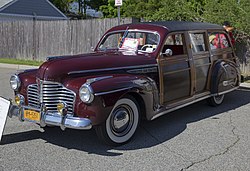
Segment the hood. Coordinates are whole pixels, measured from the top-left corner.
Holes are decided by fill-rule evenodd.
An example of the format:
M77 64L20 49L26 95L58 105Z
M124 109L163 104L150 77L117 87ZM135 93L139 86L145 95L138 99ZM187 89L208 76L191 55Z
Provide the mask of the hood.
M138 66L156 64L156 59L148 54L138 54L134 52L122 52L118 51L116 52L98 52L87 54L70 56L54 57L50 58L44 63L40 66L37 77L43 80L60 82L64 78L70 75L80 74L89 75L95 75L100 74L104 72L110 72L114 70L123 70L127 68L140 67Z

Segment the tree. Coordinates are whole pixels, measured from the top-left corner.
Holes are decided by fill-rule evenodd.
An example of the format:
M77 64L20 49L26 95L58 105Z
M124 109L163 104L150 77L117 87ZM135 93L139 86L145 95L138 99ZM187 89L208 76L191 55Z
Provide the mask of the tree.
M123 1L123 5L121 7L121 16L124 17L125 17L146 18L151 15L156 11L154 10L158 10L160 4L158 0L125 0L127 1ZM108 0L108 3L99 7L100 11L102 11L105 18L106 17L117 17L117 7L115 7L115 0Z
M50 0L58 9L64 13L68 13L70 10L70 3L74 2L72 1L74 0Z
M147 21L168 20L181 20L196 21L209 22L218 24L222 25L223 21L230 21L234 27L248 35L250 35L250 0L175 0L177 1L169 0L123 0L123 5L121 8L121 17L129 17L142 18ZM117 17L117 7L114 6L116 0L108 0L107 4L103 5L99 8L103 13L105 17Z
M91 7L93 9L97 10L98 11L100 7L100 6L105 5L109 4L108 3L108 0L89 0L88 2L87 0L87 5Z
M98 11L100 6L103 5L107 4L108 2L108 0L73 0L78 3L78 14L84 18L87 18L86 9L87 11L87 6L89 6L93 9Z
M86 0L74 0L78 2L78 14L84 18L86 18L87 15L86 14L87 5L86 4Z
M239 1L235 0L221 0L214 4L214 0L207 0L207 2L204 7L204 13L202 17L205 18L202 20L209 22L220 24L221 24L225 21L230 21L233 26L237 29L242 31L248 34L250 34L250 1L248 0L243 0Z
M159 0L128 0L124 2L123 15L121 16L127 16L125 17L131 16L137 18L143 18L148 19L153 14L160 8L161 4Z
M199 13L195 12L200 10L194 10L194 7L191 1L187 2L187 0L178 0L174 1L170 0L162 0L161 3L160 8L151 15L148 19L153 20L182 20L187 21L200 20L200 18Z

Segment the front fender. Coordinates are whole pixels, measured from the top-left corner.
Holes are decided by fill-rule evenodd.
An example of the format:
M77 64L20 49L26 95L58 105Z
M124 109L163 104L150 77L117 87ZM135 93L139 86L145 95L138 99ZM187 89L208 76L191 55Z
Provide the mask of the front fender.
M27 87L31 84L36 84L36 75L38 70L36 69L32 69L30 70L26 70L17 74L19 77L21 81L21 85L19 89L19 90L14 92L16 96L17 92L18 94L22 94L23 95L25 99L25 103L28 104L27 91Z
M98 81L92 84L91 85L95 93L95 96L102 98L103 102L103 105L105 105L105 107L111 107L111 110L112 109L116 102L121 98L127 94L134 95L136 99L142 108L145 113L147 119L149 119L159 103L159 95L157 87L155 81L148 77L143 76L129 75L116 75L111 78Z
M159 94L157 89L156 84L152 79L148 77L132 75L127 75L124 74L120 75L115 75L107 76L107 75L95 77L86 78L80 78L70 79L64 82L65 86L70 89L76 92L75 112L76 116L88 118L92 121L93 125L97 125L105 121L109 115L114 106L118 100L128 94L135 96L136 99L145 112L146 118L149 119L153 112L159 102L158 98ZM82 84L89 83L94 93L94 101L90 104L86 104L82 102L79 98L78 91Z

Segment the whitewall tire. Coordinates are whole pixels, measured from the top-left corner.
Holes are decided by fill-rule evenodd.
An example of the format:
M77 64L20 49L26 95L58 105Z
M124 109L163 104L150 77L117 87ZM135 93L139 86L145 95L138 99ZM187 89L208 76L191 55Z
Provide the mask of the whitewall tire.
M223 103L225 95L223 94L221 95L213 96L208 99L207 101L209 105L213 106L217 106Z
M140 116L139 111L140 113L139 107L136 101L133 97L128 96L121 99L117 101L110 114L106 121L101 125L97 126L96 130L98 137L102 139L106 144L113 145L120 145L125 143L129 141L135 133L139 123Z

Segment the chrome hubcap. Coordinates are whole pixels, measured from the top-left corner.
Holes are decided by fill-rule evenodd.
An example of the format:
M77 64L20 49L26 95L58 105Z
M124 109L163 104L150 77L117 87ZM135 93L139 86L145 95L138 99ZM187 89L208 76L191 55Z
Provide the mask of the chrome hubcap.
M111 118L111 122L112 132L117 136L123 136L127 134L131 128L133 124L133 112L131 108L129 106L125 105L119 105L113 112Z
M224 96L225 95L217 95L219 96L215 96L214 99L217 103L219 103L223 100Z

